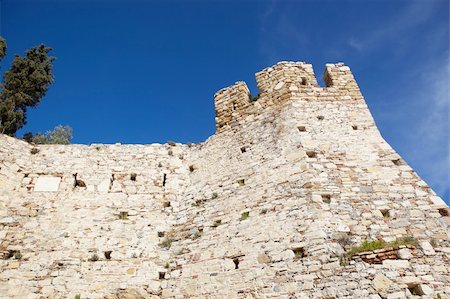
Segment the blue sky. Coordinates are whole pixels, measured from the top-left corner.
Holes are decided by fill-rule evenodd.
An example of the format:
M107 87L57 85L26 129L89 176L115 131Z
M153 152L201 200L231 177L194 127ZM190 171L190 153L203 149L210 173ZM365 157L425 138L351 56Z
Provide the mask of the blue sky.
M3 71L10 65L13 55L40 43L53 47L55 57L55 82L39 106L28 113L28 124L18 135L28 131L46 131L61 123L73 126L75 143L161 143L171 140L182 142L199 142L205 140L215 132L213 95L216 91L239 80L246 81L253 93L257 93L254 73L281 60L305 61L313 64L317 77L321 77L325 63L344 62L351 67L380 130L385 138L436 192L450 202L449 155L449 0L385 1L160 1L86 1L0 0L0 32L8 41L8 55L1 64Z

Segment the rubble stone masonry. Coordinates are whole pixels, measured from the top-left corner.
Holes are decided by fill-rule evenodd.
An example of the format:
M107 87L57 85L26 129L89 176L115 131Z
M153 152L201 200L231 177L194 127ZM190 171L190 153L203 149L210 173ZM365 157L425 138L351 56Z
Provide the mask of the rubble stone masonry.
M450 298L450 223L449 208L382 138L349 68L342 63L326 65L324 77L326 87L319 87L311 65L300 62L281 62L256 74L259 95L252 95L243 81L215 93L216 133L201 144L103 145L34 145L4 135L0 138L0 298L79 298L164 298ZM378 240L391 242L405 237L416 240L416 245L406 245L359 253L342 261L347 252L365 241Z

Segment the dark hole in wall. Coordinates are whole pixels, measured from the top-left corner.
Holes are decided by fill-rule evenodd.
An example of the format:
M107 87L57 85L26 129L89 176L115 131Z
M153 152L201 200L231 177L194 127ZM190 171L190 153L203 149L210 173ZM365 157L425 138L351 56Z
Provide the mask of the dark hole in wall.
M298 126L298 131L301 132L306 132L306 127L304 126Z
M392 160L392 163L397 166L403 165L402 164L402 163L401 159L396 159Z
M109 190L111 190L113 186L113 183L115 179L114 174L112 174L110 180Z
M235 258L234 257L233 262L235 265L235 269L239 269L239 261L240 263L239 258Z
M445 217L450 215L449 208L439 208L438 210L441 216Z
M20 252L16 250L9 250L3 253L3 258L4 260L9 259L13 257L18 253Z
M356 125L352 125L352 129L354 130L358 130L358 126Z
M384 209L380 210L380 211L383 216L383 217L388 218L390 217L390 211L387 209Z
M171 205L170 201L164 201L163 203L163 207L166 208L170 207Z
M424 295L424 294L422 290L418 284L408 284L408 290L410 291L411 295L421 296Z
M128 218L128 212L126 211L120 211L119 214L119 219L123 220L127 220Z
M244 186L245 184L245 180L244 179L240 179L239 178L238 183L240 186Z
M317 156L316 152L312 151L306 151L306 155L310 158L316 158Z
M324 118L324 116L320 115L318 116L317 117L318 120L323 120Z
M221 225L222 223L223 222L219 219L217 220L215 220L212 226L215 227L217 227Z
M30 151L31 154L33 155L39 153L40 150L37 148L32 148Z
M301 85L307 85L307 79L306 78L302 78Z
M157 232L158 237L164 237L165 233L166 232Z
M299 259L304 257L305 256L305 252L303 247L296 247L298 248L293 248L292 251L294 252L295 258L295 259Z
M189 167L189 171L192 172L195 170L194 165L190 165Z
M165 279L165 274L167 273L163 272L159 272L159 279L161 280Z
M137 175L136 173L131 173L130 176L130 180L132 181L136 181Z
M241 149L240 147L241 153L245 153L246 152L246 148L245 147L241 147Z
M161 185L165 186L166 184L167 175L165 174L163 174L163 184Z
M331 195L329 194L322 194L321 197L322 195L322 200L323 202L328 204L331 203Z
M110 260L111 259L111 255L112 251L106 251L105 250L104 255L107 260Z

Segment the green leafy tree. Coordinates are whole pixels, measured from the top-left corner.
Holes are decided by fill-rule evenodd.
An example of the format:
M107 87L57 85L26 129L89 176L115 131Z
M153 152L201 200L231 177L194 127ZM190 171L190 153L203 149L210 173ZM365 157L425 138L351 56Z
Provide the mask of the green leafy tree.
M64 126L58 125L60 126L55 127L53 131L47 131L45 134L39 133L32 137L32 142L36 144L69 144L71 143L72 135L72 128L69 126Z
M15 136L16 132L26 124L26 118L27 108L37 106L48 90L49 86L53 83L54 79L52 72L52 62L56 59L48 54L52 49L41 44L26 51L24 57L16 55L9 70L4 73L0 94L0 132L11 136ZM0 38L0 59L4 57L6 53L6 43L3 38Z

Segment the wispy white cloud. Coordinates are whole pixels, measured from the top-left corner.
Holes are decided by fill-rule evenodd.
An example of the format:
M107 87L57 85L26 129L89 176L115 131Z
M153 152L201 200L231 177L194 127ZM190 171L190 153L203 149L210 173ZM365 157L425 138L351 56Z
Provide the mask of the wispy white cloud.
M420 115L415 121L417 130L413 132L409 132L410 136L408 141L410 145L409 155L410 163L414 165L417 171L433 188L438 194L449 194L450 184L450 105L449 83L450 79L449 62L448 58L423 68L421 73L413 82L411 88L418 84L422 86L421 92L415 95L415 98L409 100L415 101L421 112L416 115ZM449 201L450 197L445 199Z
M309 33L303 28L299 28L292 19L293 17L291 12L289 3L277 1L274 0L269 2L264 11L260 15L260 42L259 49L263 57L267 58L267 63L272 63L276 60L279 60L280 55L285 55L293 50L299 51L303 48L311 44Z
M411 5L407 6L404 10L399 12L396 16L391 18L392 19L384 20L380 19L379 23L374 24L375 27L372 30L361 33L360 36L353 36L348 39L348 45L352 48L360 52L369 50L378 47L383 46L388 42L396 40L403 36L412 28L426 21L431 17L435 7L436 1L432 0L428 1L419 1L411 1Z

